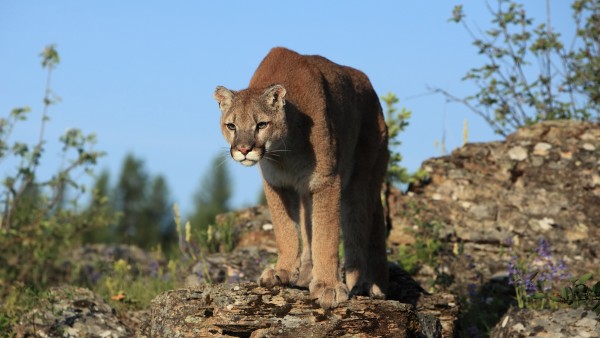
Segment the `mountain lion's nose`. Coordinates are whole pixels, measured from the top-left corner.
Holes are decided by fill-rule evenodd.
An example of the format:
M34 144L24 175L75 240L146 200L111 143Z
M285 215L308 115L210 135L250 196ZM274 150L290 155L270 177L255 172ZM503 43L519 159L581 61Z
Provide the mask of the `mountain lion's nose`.
M252 147L248 146L238 146L237 149L239 151L244 155L247 155L252 149Z

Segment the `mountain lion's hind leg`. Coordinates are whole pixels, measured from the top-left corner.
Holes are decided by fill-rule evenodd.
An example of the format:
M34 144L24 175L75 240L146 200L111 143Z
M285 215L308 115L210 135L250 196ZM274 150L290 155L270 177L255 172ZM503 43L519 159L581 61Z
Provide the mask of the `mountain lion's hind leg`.
M389 268L387 262L386 239L386 230L383 211L383 207L381 201L377 199L372 221L374 226L371 228L368 252L367 276L370 282L368 293L371 298L378 299L385 299L389 281Z
M369 233L371 228L372 222L370 210L372 209L366 202L367 191L366 182L362 182L358 180L353 180L351 185L345 189L343 193L342 216L344 247L344 264L346 284L352 295L359 294L364 295L368 294L367 275L367 260L369 241Z
M384 299L387 292L389 281L389 269L387 261L386 240L387 232L381 198L381 183L386 173L389 154L387 147L381 147L374 167L371 184L369 184L369 193L374 202L374 209L371 218L373 222L369 237L368 258L368 278L371 282L369 293L370 298Z

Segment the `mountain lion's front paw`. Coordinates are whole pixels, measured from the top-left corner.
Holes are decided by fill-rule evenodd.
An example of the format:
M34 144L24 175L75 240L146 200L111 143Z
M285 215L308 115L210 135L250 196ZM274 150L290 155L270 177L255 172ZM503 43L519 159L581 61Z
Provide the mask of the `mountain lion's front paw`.
M291 274L289 271L281 269L265 269L258 281L259 285L265 287L270 288L275 286L288 285L290 284L290 280Z
M328 285L323 282L317 280L313 280L310 284L309 288L311 297L318 300L320 306L325 309L334 308L344 302L348 300L348 295L349 293L347 287L342 282L338 282L334 285Z

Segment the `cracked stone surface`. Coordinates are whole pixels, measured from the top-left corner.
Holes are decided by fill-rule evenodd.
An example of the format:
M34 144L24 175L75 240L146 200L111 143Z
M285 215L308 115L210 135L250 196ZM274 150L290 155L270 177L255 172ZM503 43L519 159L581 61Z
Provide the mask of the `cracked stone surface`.
M323 310L309 298L307 291L290 288L282 288L268 289L259 287L254 283L243 283L235 285L228 284L206 285L196 288L175 290L164 293L152 300L150 322L138 332L138 336L151 337L279 337L297 336L316 337L351 337L358 336L381 337L441 337L441 327L439 322L434 316L417 312L413 305L392 301L372 300L362 297L354 298L338 308L330 310Z

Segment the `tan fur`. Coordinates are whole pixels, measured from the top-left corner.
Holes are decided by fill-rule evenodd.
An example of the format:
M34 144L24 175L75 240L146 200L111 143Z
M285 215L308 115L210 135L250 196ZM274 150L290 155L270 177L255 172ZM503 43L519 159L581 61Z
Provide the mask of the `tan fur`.
M348 299L349 293L367 293L376 298L383 298L387 289L388 273L385 246L385 230L380 190L388 162L387 131L379 100L366 75L355 69L336 64L323 57L302 55L284 48L273 48L254 73L247 90L233 91L218 86L214 95L222 111L221 123L222 133L231 146L230 153L235 160L247 166L259 163L263 177L264 189L272 216L279 255L275 268L265 270L259 280L260 284L267 287L290 284L309 287L310 292L323 308L335 307ZM346 284L342 283L342 279L338 272L340 231L344 234ZM300 224L300 237L296 225Z

